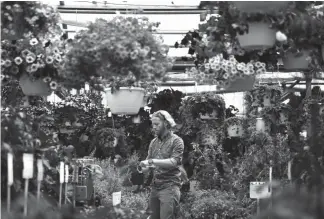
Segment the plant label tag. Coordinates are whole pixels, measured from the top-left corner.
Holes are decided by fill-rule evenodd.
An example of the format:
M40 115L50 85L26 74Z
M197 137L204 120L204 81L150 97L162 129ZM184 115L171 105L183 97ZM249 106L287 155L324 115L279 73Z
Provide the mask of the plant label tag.
M67 165L65 165L65 183L68 183L69 175L69 166Z
M264 186L265 182L250 182L250 198L253 199L262 199L269 198L271 194L269 191L269 190L268 186Z
M64 162L60 162L60 173L59 171L60 177L60 183L64 183Z
M25 153L23 155L23 178L25 179L29 179L33 178L34 156L33 154Z
M37 181L39 181L39 182L43 180L44 170L43 164L43 160L41 159L37 159Z
M13 185L13 155L12 153L8 153L7 156L7 162L8 174L8 178L7 183L9 186Z
M120 192L116 192L112 193L112 198L113 206L117 206L117 205L121 204L121 190Z

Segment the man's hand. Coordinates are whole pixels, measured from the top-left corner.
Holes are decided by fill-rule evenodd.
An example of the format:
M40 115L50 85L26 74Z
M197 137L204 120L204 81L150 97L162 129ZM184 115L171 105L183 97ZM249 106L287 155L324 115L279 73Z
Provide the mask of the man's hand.
M142 167L146 167L149 166L148 160L144 160L142 161L141 161L139 165Z

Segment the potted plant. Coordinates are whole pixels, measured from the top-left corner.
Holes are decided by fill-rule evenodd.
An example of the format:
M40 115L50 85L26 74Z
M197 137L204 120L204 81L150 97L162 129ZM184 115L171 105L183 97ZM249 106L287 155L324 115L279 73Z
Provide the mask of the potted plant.
M100 157L110 157L116 154L117 150L122 150L125 148L117 148L119 147L117 146L122 147L125 145L119 145L124 143L123 142L119 142L120 139L125 137L125 134L123 129L109 128L104 127L106 128L100 128L96 130L94 134L93 141L96 147L96 151L95 155L99 155L100 153Z
M239 117L235 116L233 117L227 118L224 122L224 126L227 132L228 137L230 138L234 137L238 137L242 136L243 132L243 119Z
M222 55L218 55L212 58L211 58L203 65L198 68L193 68L187 71L190 77L194 78L198 83L203 84L215 84L221 88L227 91L237 91L235 92L243 91L247 91L252 89L255 81L255 75L266 73L266 63L256 62L253 61L246 64L242 62L243 63L239 63L233 55L228 59L224 59Z
M276 50L283 62L285 69L293 71L303 71L311 69L316 70L321 70L321 65L323 58L321 51L321 47L323 46L324 32L324 15L318 15L316 10L311 10L311 9L304 13L300 13L286 25L281 34L284 40L279 43Z
M269 107L279 103L281 97L282 89L282 88L278 86L258 85L250 92L250 94L252 97L252 106L259 107Z
M248 60L260 60L263 58L264 54L270 52L274 58L265 57L265 61L277 64L276 55L275 47L276 40L280 41L277 36L279 31L285 30L285 29L293 19L298 19L299 14L305 13L306 9L310 8L311 2L287 2L279 4L272 2L246 3L248 2L218 2L216 5L221 16L211 16L208 21L200 26L200 35L193 40L200 42L198 38L205 34L207 35L206 50L218 53L225 53L240 56L244 56L245 53L252 53ZM252 4L256 4L256 7L247 7ZM214 5L214 2L208 4ZM189 40L192 46L193 43Z
M35 37L39 35L45 35L52 32L56 29L60 29L59 24L59 13L56 12L53 7L41 3L36 1L6 1L1 4L1 36L2 40L17 40L22 39L26 37Z
M167 57L168 47L155 38L152 32L157 28L159 24L149 22L147 18L122 17L118 16L109 22L103 19L98 19L93 23L90 24L87 30L80 31L76 36L71 49L67 55L66 71L73 73L78 72L82 77L82 81L87 81L91 78L96 78L101 77L108 81L112 79L115 81L121 80L127 77L131 77L137 79L134 81L154 81L163 78L168 68L172 68L172 59ZM143 99L145 89L135 88L121 88L117 91L110 87L104 91L111 92L111 96L118 95L118 98L111 99L110 103L116 105L119 103L112 103L116 100L124 99L129 100L129 95L139 100ZM132 108L133 101L128 103L129 107Z
M225 103L224 99L220 96L212 92L206 93L208 92L204 93L198 93L188 97L184 99L181 107L182 111L186 111L191 114L191 116L195 119L199 118L202 119L219 119L223 121L225 117Z
M2 74L8 77L19 80L21 88L25 95L32 96L46 96L50 95L52 91L57 89L60 82L64 81L64 57L66 49L65 46L65 41L60 39L50 38L48 34L45 38L40 37L36 38L27 37L14 42L8 41L2 41L1 44L2 47L1 56ZM63 84L68 85L68 81Z

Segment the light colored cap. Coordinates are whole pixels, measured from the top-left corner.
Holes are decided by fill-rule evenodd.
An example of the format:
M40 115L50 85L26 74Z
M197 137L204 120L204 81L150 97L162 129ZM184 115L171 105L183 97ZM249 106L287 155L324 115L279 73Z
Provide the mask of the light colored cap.
M175 127L176 125L176 124L173 118L172 117L167 111L163 110L161 110L154 112L151 116L151 118L156 117L161 118L159 119L163 119L167 121L171 127Z

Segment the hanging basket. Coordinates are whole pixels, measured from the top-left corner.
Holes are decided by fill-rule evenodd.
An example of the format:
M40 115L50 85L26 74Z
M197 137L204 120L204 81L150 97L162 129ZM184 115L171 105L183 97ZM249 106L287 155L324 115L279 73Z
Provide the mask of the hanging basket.
M309 61L306 59L308 58L310 54L310 50L303 50L302 53L303 53L302 55L297 57L295 54L291 53L289 53L282 59L283 63L285 69L293 71L304 71L308 69L309 67Z
M42 79L38 79L34 81L33 81L29 78L27 74L23 74L20 78L19 82L20 86L22 89L23 93L27 96L49 96L52 92L52 91L47 83L45 83Z
M228 135L230 138L233 137L241 137L243 134L243 126L240 124L231 124L233 125L229 125L227 128L227 131Z
M259 50L272 48L276 41L276 30L274 29L269 28L269 24L265 22L252 22L250 23L249 24L249 28L248 33L244 33L243 35L237 35L238 40L240 44L241 48L247 51L254 50Z
M143 107L143 102L145 90L142 88L134 88L122 87L117 91L115 91L112 95L111 90L111 88L109 88L105 89L106 94L107 104L113 114L132 115L137 115L141 107Z
M217 119L218 115L218 112L216 110L212 110L214 111L210 114L206 114L204 115L200 114L200 118L203 120L206 120Z
M243 92L252 90L254 86L255 80L255 75L245 75L242 77L238 77L234 79L231 81L226 82L225 85L221 86L219 86L220 90L222 90L226 93L235 92Z
M267 12L278 11L283 8L287 7L289 3L288 1L234 1L233 3L234 5L239 11L249 13L253 13L259 12L263 13Z

